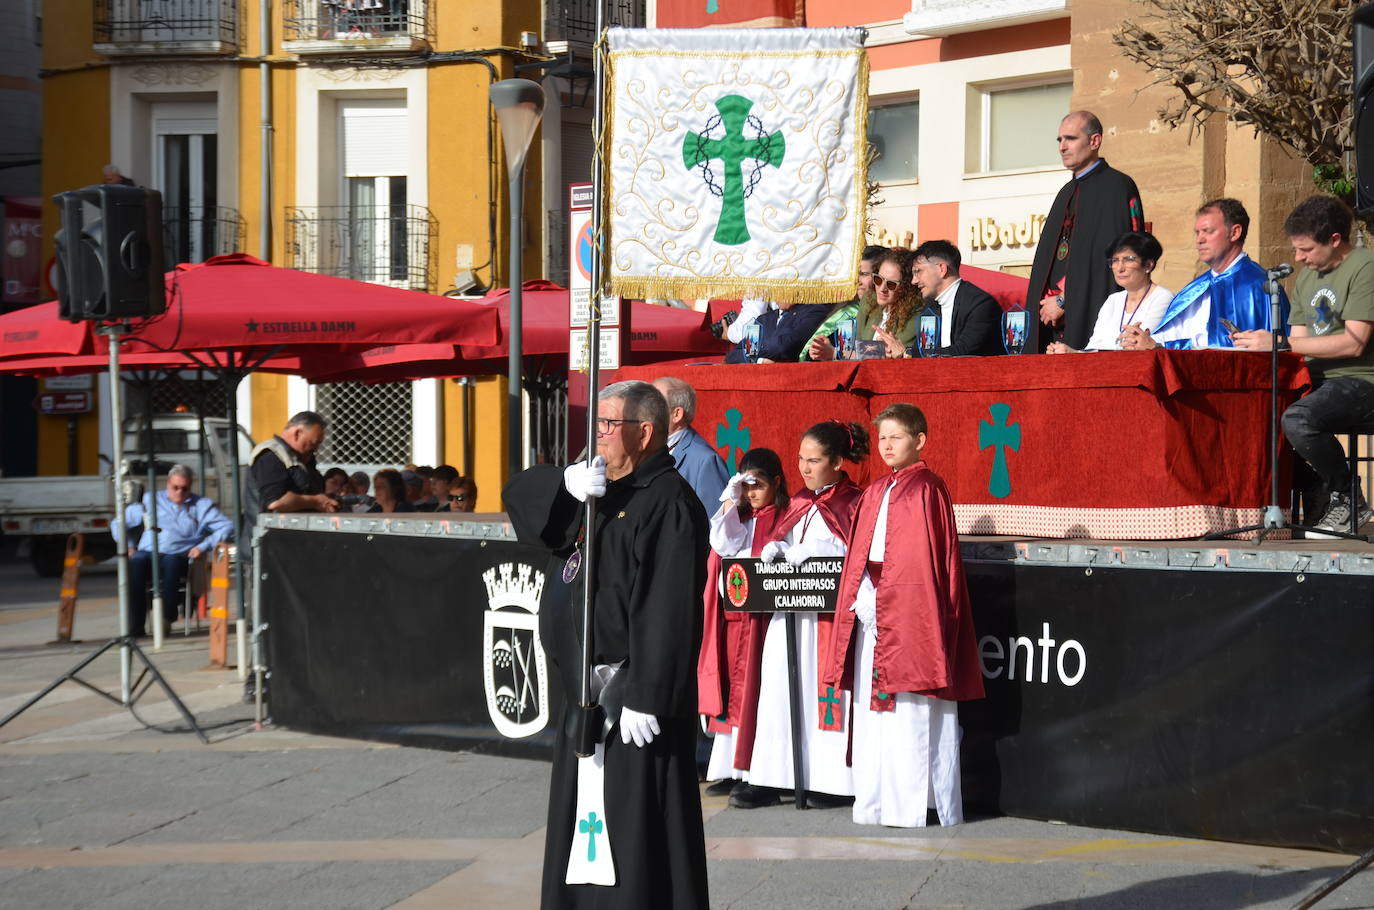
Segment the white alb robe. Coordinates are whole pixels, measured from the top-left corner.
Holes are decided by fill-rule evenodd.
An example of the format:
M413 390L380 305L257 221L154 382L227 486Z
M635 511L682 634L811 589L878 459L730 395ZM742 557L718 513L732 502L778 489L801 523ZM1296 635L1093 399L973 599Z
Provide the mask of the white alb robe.
M936 808L942 826L963 822L957 702L908 693L895 693L895 710L879 712L870 710L875 632L862 622L855 622L856 653L853 734L854 823L900 827L925 827L928 808ZM881 502L868 561L884 562L889 490ZM875 598L876 591L869 575L865 571L857 598Z
M805 790L843 796L854 794L851 772L846 759L849 731L849 692L835 692L841 703L834 707L841 716L841 730L820 730L818 712L817 613L797 613L798 685L802 715L803 781ZM770 619L763 650L758 712L749 780L753 785L790 790L795 788L787 665L786 616L780 613ZM790 546L804 544L817 556L844 556L845 544L835 536L814 505L789 531L785 539Z

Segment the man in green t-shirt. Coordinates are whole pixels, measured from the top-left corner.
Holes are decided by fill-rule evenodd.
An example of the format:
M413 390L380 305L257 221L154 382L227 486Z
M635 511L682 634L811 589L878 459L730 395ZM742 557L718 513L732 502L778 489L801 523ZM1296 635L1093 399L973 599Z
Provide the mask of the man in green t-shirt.
M1293 246L1296 261L1306 267L1296 279L1290 318L1291 334L1287 341L1280 336L1276 342L1304 355L1317 388L1285 410L1282 419L1283 432L1301 458L1314 470L1326 499L1326 510L1315 526L1320 531L1349 531L1353 513L1356 528L1374 517L1361 490L1351 497L1351 475L1346 455L1336 435L1360 426L1374 425L1374 345L1368 344L1374 329L1374 253L1351 245L1352 212L1344 203L1332 196L1316 195L1301 202L1287 217L1283 228ZM1236 348L1270 350L1276 338L1268 331L1244 331L1231 336Z

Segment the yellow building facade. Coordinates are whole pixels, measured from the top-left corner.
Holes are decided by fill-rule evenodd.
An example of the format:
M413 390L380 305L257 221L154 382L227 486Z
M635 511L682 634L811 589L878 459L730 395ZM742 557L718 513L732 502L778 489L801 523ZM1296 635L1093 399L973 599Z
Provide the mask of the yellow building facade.
M545 79L544 9L540 0L445 2L438 0L191 0L171 5L182 19L163 19L136 0L46 0L44 58L43 195L101 182L103 166L113 164L127 179L162 191L168 239L178 261L199 261L219 253L243 251L281 265L438 293L479 292L508 283L507 179L500 136L487 95L491 82L520 74ZM470 385L434 380L371 389L311 387L296 377L253 375L238 391L241 422L259 441L280 429L291 412L311 407L339 423L338 445L321 462L365 469L411 463L449 463L478 481L483 509L497 511L505 461L504 377L477 377ZM547 274L545 226L562 202L545 197L538 136L526 170L525 277ZM39 418L39 472L66 473L67 420ZM79 468L94 474L108 433L100 414L79 420ZM45 211L46 258L51 255L58 214L53 206ZM385 425L368 436L378 410Z

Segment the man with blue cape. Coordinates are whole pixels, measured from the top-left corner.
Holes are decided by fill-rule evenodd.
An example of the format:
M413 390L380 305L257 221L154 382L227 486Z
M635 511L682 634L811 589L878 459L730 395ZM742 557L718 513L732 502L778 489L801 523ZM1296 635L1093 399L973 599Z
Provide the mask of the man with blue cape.
M1231 198L1221 198L1207 202L1197 210L1194 231L1199 260L1209 266L1209 270L1196 278L1174 296L1156 327L1128 325L1122 331L1122 349L1140 350L1161 347L1176 349L1234 348L1227 321L1238 331L1272 330L1270 301L1264 286L1267 276L1265 269L1253 261L1244 250L1249 223L1248 213L1239 201ZM1290 303L1280 287L1282 331L1286 331Z

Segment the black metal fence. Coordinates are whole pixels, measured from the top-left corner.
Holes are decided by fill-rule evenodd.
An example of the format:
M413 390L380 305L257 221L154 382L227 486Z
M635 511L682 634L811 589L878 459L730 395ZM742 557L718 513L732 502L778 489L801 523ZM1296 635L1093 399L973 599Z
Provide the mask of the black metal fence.
M603 7L603 22L604 26L644 27L646 21L644 0L545 0L545 38L549 41L567 41L591 46L596 38L595 28L598 3Z
M288 41L343 41L382 38L396 38L429 39L428 0L286 0L283 15L284 38Z
M163 215L164 248L167 270L180 263L198 263L215 256L241 251L244 243L245 224L236 209L212 206L199 208L167 209Z
M107 44L190 43L215 42L237 45L239 13L237 0L94 0L94 36L96 43Z
M434 270L430 252L437 233L437 223L426 207L414 205L291 207L285 212L288 231L287 266L305 271L429 291Z

